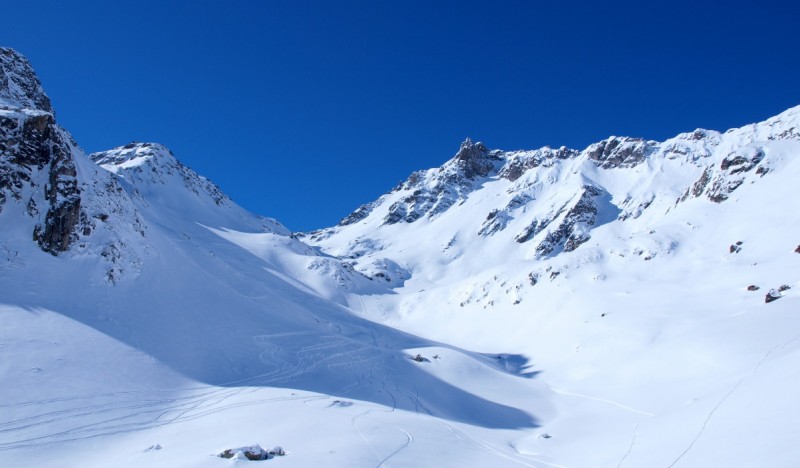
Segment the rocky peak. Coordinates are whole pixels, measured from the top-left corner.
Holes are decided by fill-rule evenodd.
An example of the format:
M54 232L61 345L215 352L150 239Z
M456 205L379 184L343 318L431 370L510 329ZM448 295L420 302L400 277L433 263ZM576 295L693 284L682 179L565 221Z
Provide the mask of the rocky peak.
M53 110L49 98L45 93L35 72L26 58L11 48L0 47L0 108L23 108L43 111L53 114Z
M480 142L474 143L470 138L466 138L454 158L455 163L461 170L464 176L469 179L473 179L478 176L485 177L491 172L494 167L493 161L498 159L496 155L488 150L484 144Z
M478 159L484 156L489 151L482 142L473 142L471 138L467 137L461 144L458 152L455 157L458 160L464 160L466 161Z

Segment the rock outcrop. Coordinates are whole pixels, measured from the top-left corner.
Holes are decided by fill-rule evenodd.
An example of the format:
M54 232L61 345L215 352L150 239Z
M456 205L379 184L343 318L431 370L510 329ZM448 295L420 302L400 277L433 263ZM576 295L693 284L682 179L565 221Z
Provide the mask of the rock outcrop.
M592 145L585 150L586 157L602 168L605 169L633 167L643 162L648 155L654 152L657 147L657 143L653 141L646 141L638 138L618 137L612 137Z
M548 232L536 248L537 257L543 257L551 254L560 247L565 252L571 252L590 239L590 232L597 221L598 205L596 198L605 193L596 187L590 186L584 186L580 195L572 206L564 206L556 216L556 219L560 218L560 222L556 228ZM538 231L543 231L548 225L538 225Z
M25 205L27 214L36 221L32 236L42 249L54 255L67 250L81 234L89 234L91 230L86 215L81 209L81 194L74 158L76 146L67 132L57 126L50 103L27 59L11 49L0 48L0 211L9 199Z
M474 143L468 137L461 145L456 155L441 168L415 172L403 183L396 187L394 191L408 191L412 192L392 204L384 218L383 224L390 225L400 222L412 223L424 216L433 218L447 210L452 206L465 200L469 193L478 188L481 179L486 177L498 169L502 162L499 151L489 151L481 142ZM356 217L361 216L354 214L350 216Z

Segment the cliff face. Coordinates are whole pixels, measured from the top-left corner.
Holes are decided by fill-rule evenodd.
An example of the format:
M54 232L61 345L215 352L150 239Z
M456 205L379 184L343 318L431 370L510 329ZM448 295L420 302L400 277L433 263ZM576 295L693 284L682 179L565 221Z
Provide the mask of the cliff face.
M13 50L2 48L0 52L0 211L10 201L23 204L26 212L35 222L31 235L43 250L55 255L68 249L81 234L89 234L91 230L86 215L81 209L81 192L74 158L77 148L69 135L57 125L50 103L28 61Z

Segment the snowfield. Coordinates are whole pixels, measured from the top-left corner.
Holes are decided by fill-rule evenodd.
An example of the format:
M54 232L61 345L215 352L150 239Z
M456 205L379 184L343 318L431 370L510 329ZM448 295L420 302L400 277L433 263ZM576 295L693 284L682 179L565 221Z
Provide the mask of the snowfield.
M721 133L700 129L661 143L615 136L579 151L565 148L502 152L468 140L444 166L419 172L379 199L357 209L337 226L311 233L291 233L277 221L248 213L157 143L134 143L88 156L56 122L47 98L26 59L10 49L0 49L0 68L9 85L0 91L0 464L7 467L218 467L254 463L290 467L326 466L691 467L728 466L797 467L800 410L795 393L800 379L800 215L793 205L800 175L800 106L766 121ZM245 453L269 459L249 462Z

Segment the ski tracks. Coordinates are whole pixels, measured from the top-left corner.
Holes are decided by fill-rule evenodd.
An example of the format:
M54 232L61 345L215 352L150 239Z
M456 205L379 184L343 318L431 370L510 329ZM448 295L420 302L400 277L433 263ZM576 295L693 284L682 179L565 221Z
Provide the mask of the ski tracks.
M365 443L376 458L377 462L376 468L388 466L388 461L407 449L413 443L414 439L413 435L405 429L396 425L391 426L404 435L404 440L392 451L383 457L370 441L368 436L359 426L358 421L372 413L377 412L386 414L395 412L397 408L397 398L393 392L389 389L389 384L392 379L389 370L382 365L378 364L374 364L369 371L369 385L374 387L376 382L375 373L379 373L381 392L386 394L390 398L391 402L387 409L383 410L375 409L369 409L354 416L351 421L354 428L360 437ZM368 374L362 373L359 383L360 385ZM400 391L396 384L394 384L396 390Z
M634 432L631 441L627 450L618 463L617 468L621 468L622 465L632 451L637 437L638 437L638 432L639 424L638 422L634 428Z
M654 416L654 413L652 413L636 409L624 404L611 400L578 393L564 391L551 387L549 387L551 391L557 394L595 401L612 405L631 412L650 417Z
M22 418L0 421L0 451L46 444L60 443L152 428L197 417L210 411L231 406L223 404L226 400L247 390L246 388L220 388L179 397L165 397L158 392L126 393L119 395L124 398L109 402L109 394L56 400L46 403L28 402L19 404L20 407L37 406L45 406L72 401L83 401L82 405L46 411Z
M707 415L701 427L696 435L687 447L667 468L672 468L690 451L702 436L714 415L717 411L736 391L745 381L751 378L755 375L766 360L776 351L787 346L791 343L800 339L800 335L797 335L792 338L784 342L774 346L767 351L756 364L750 373L739 380L720 400Z

